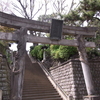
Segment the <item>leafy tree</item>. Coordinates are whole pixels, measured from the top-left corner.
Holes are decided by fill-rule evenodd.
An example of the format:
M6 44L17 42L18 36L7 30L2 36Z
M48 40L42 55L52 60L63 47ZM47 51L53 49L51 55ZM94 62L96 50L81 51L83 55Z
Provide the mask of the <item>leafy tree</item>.
M33 57L36 59L42 60L43 58L43 49L42 48L44 45L38 45L33 47L32 45L30 52L30 53L32 56ZM46 45L48 48L44 51L46 51L46 57L48 57L49 56L50 58L50 52L49 45Z
M51 57L55 59L59 59L59 45L51 45L50 47Z
M88 26L95 26L95 25L98 21L100 27L100 7L99 3L100 5L100 0L83 0L79 2L81 3L80 4L78 8L74 10L73 10L67 15L62 17L66 17L65 18L66 23L68 20L71 24L72 25L84 25L82 24L86 21Z
M67 60L71 58L69 57L71 57L76 54L77 54L77 48L70 46L60 46L59 49L59 57L62 59Z
M9 45L12 41L5 41L5 40L0 40L0 54L5 55L7 58L7 60L9 64L11 61L9 59L10 58L10 53L6 51L8 50L10 45ZM10 27L0 26L0 32L6 32L6 33L12 32L16 30L14 28L9 28ZM9 60L9 61L8 60Z
M5 43L3 42L5 41L0 41L0 54L5 55L6 55L7 44Z
M39 22L40 21L51 23L51 19L56 18L57 18L57 14L56 16L55 13L51 13L53 14L44 15L40 15L38 18Z
M60 59L67 60L71 57L77 53L77 49L75 47L69 46L55 45L51 45L50 47L51 55L53 59Z
M39 46L35 46L30 52L30 53L32 56L33 57L37 59L38 59L42 60L43 56L43 49L41 49L42 47L42 45L37 45Z
M93 48L88 48L86 49L87 53L89 59L94 59L98 57L100 57L100 52L97 48L91 49Z
M81 0L79 5L78 8L75 9L71 11L66 15L63 15L63 16L65 20L65 24L73 26L84 26L84 25L88 27L90 26L95 27L100 27L100 7L99 3L100 5L100 0ZM87 53L89 58L97 56L99 56L100 52L99 54L100 50L99 51L100 47L100 41L99 43L100 39L100 32L98 29L95 37L94 39L94 37L86 38L85 37L86 41L88 41L95 42L97 46L97 48L93 49L95 48L88 48ZM84 24L85 23L87 24Z

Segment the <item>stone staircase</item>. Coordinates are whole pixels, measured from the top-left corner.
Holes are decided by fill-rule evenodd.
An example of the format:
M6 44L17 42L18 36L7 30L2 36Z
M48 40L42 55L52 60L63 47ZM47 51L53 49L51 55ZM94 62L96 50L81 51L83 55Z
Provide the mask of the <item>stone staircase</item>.
M25 74L24 80L23 93L22 100L64 100L59 96L58 92L57 92L49 81L44 73L40 67L38 63L31 63L31 62L28 56L26 58L26 62L25 67L26 65Z
M8 68L7 63L5 58L0 57L0 90L2 90L3 95L2 93L3 97L2 96L3 100L10 100L10 70Z

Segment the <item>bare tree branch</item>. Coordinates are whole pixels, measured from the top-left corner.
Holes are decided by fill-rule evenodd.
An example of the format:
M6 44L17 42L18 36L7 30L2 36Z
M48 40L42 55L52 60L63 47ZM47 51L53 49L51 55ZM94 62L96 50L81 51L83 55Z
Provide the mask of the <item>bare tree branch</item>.
M53 5L53 6L58 13L58 11L57 6L54 2Z
M65 4L66 0L63 0L61 3L61 12L63 12L67 6L66 4L64 7L64 3L65 5L66 3Z
M44 0L45 4L45 12L44 14L45 16L48 10L47 5L48 7L48 1L46 0Z
M26 16L18 10L19 9L14 8L17 12L26 18ZM16 15L15 13L14 15ZM14 13L14 12L13 11L13 13Z
M34 18L36 14L40 11L43 6L43 3L41 6L33 16L32 18Z
M69 14L74 5L74 0L72 0L72 2L69 10L68 12Z
M32 19L33 12L34 10L34 6L35 0L30 0L30 19Z
M16 8L16 11L24 17L28 19L33 19L40 10L42 9L43 5L42 3L41 5L36 12L33 11L35 11L34 7L35 9L35 0L16 0L20 5L20 6L13 3L14 9ZM46 5L47 7L47 4ZM17 9L18 9L18 10L17 11ZM47 8L47 10L48 10L48 9ZM23 13L24 13L24 14L23 15Z
M32 0L30 0L30 16L32 19L32 11L33 13L32 6Z
M18 1L22 8L27 18L29 19L29 17L26 10L26 6L25 8L24 6L21 1L22 0L18 0Z
M15 8L20 10L22 13L22 9L15 4L13 2L12 5L14 6L14 10Z

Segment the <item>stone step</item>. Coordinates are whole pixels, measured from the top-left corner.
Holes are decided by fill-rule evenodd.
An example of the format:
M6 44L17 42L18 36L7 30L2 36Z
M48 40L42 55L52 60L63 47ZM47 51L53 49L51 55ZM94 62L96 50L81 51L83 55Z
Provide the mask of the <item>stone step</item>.
M23 100L25 98L33 98L33 100L36 99L40 99L43 98L41 99L50 98L62 98L58 95L42 95L38 96L37 94L37 96L33 95L28 95L30 96L23 96Z
M37 96L48 95L52 96L53 95L58 95L58 93L56 92L49 93L49 92L37 93L36 93L30 92L32 93L27 93L23 94L23 97L28 96Z
M46 89L51 90L55 88L52 86L47 86L47 87L35 86L37 87L33 86L34 87L30 86L29 87L25 87L23 90L31 89L38 90L42 90Z
M58 91L54 90L51 91L47 90L43 91L45 90L35 90L31 91L33 90L26 91L28 90L25 91L24 89L23 94L28 94L33 93L37 94L36 93L40 94L38 93L44 93L42 92L47 93L56 93Z
M41 100L41 99L44 100L42 99L49 100L56 100L54 99L58 100L58 99L62 100L60 96L49 96L51 97L47 96L42 96L38 97L34 96L35 97L31 96L33 97L23 97L23 100L27 100L26 99L28 100L33 99L34 100L38 100L36 99Z
M21 100L62 100L62 98L47 98L43 99L45 98L37 99L29 98L25 98Z
M25 70L24 84L23 89L23 93L22 100L62 100L62 99L59 95L58 93L54 88L44 73L38 64L39 63L34 63L33 65L27 56L25 64L26 65Z

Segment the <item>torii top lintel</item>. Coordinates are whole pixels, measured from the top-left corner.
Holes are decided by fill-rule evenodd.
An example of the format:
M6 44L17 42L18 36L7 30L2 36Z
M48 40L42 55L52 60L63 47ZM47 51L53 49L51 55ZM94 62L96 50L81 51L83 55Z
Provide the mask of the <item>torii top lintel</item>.
M37 21L33 20L31 20L15 16L1 12L0 13L0 25L6 26L14 28L18 28L18 29L22 27L26 27L27 29L35 31L42 32L50 33L50 23ZM79 34L85 36L94 36L95 35L95 31L98 29L95 27L79 27L65 26L63 24L63 35L75 35Z

